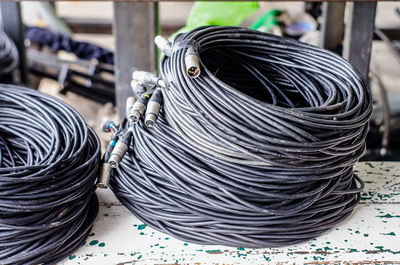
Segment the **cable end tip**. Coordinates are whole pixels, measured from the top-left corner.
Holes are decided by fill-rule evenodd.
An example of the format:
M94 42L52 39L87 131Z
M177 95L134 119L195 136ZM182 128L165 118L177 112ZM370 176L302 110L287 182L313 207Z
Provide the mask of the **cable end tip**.
M187 73L189 77L194 78L198 77L200 74L200 69L197 67L194 66L190 67L188 70L187 68Z
M189 54L185 56L185 63L187 75L191 78L197 78L200 74L200 65L199 58L197 55L193 54Z
M111 160L107 163L109 164L111 168L117 168L119 164L117 164L119 163L113 160Z
M97 187L101 189L108 189L108 185L104 183L97 183Z
M145 123L146 126L149 127L153 127L154 126L154 122L151 120L146 120Z
M140 117L141 116L139 112L133 112L135 113L131 113L128 119L131 124L135 124L139 121Z
M109 163L103 163L101 166L101 170L100 175L97 182L96 186L99 188L103 189L107 189L110 182L111 176L112 167L111 166Z

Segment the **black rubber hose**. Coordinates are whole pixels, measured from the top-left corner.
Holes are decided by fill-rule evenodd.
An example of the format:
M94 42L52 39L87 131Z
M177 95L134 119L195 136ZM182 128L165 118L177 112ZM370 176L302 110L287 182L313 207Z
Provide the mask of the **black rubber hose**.
M166 87L162 89L164 103L162 112L155 126L149 129L140 120L133 128L133 138L128 153L112 176L111 188L123 204L142 221L152 227L182 240L200 244L218 244L239 247L280 247L306 241L320 235L348 217L360 200L363 183L353 172L353 166L365 152L365 139L372 110L370 90L360 73L344 59L331 52L297 41L243 28L210 26L198 28L186 34L178 35L173 42L171 55L162 57L160 69ZM195 50L201 65L201 75L190 79L185 70L185 56L188 48ZM119 127L124 131L129 126L125 120Z
M100 151L100 143L98 137L75 110L60 100L28 88L0 84L0 264L53 264L66 257L83 244L91 229L98 210L98 203L94 185L99 171Z

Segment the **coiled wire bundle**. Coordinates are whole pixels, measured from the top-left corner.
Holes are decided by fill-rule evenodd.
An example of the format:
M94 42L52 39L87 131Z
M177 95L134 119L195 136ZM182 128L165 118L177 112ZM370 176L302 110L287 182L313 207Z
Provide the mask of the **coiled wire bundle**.
M0 85L0 264L53 264L69 255L77 248L83 244L91 228L98 211L98 201L94 192L95 188L94 184L98 173L100 156L100 142L92 129L88 127L80 115L68 105L59 100L31 89L16 86Z
M111 188L123 204L140 219L151 227L185 241L202 244L219 244L238 247L277 247L298 243L318 236L347 218L359 201L364 182L353 173L353 165L365 153L365 140L372 109L370 92L365 81L358 71L342 58L331 52L293 40L251 30L245 28L212 26L199 28L177 36L172 44L165 44L163 50L165 55L161 61L160 79L145 77L142 81L160 85L164 103L156 125L150 128L140 120L132 126L126 120L120 124L120 130L131 130L133 136L127 153L117 169L112 173ZM197 59L201 68L195 68Z
M17 49L15 45L12 41L6 34L6 33L1 30L0 31L0 82L10 82L11 80L10 73L15 69L18 64L18 53Z

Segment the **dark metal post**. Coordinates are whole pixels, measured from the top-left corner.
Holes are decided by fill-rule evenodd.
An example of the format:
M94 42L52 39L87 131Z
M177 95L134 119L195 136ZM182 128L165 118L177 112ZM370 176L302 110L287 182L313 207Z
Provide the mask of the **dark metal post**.
M126 101L127 97L132 96L132 90L130 86L133 70L138 69L148 71L155 72L156 68L156 49L153 40L157 33L158 23L158 7L156 3L132 2L114 2L114 32L116 40L115 66L116 84L116 103L118 112L121 118L124 114Z
M20 2L0 2L1 15L2 27L4 31L10 38L15 44L18 50L19 56L19 62L20 80L23 84L27 82L27 72L26 55L26 51L24 42L25 38L25 33L21 15Z
M346 2L323 2L322 7L322 11L323 21L321 27L321 47L327 49L332 50L338 47L341 43L343 38L344 30L344 14Z
M374 26L376 7L377 2L352 2L348 4L350 16L346 19L346 25L345 38L343 52L343 57L347 59L350 63L356 67L365 78L367 78L369 67L371 48L374 32Z

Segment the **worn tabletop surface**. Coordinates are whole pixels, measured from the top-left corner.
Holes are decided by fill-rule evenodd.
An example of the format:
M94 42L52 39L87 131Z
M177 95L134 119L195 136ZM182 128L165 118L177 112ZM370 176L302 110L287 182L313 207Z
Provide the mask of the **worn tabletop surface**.
M65 265L80 264L84 265L93 264L99 265L130 264L265 264L269 263L278 264L384 264L400 264L400 163L392 162L367 162L357 164L355 168L356 173L365 181L365 188L360 205L356 209L350 218L323 235L308 242L284 248L246 249L221 246L204 246L180 241L144 225L119 203L109 190L97 192L101 202L100 211L91 234L84 246L60 263Z

